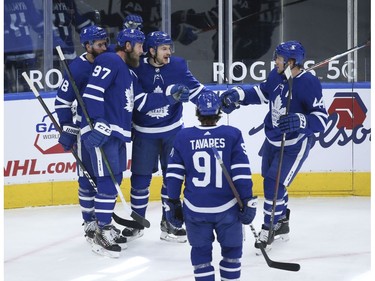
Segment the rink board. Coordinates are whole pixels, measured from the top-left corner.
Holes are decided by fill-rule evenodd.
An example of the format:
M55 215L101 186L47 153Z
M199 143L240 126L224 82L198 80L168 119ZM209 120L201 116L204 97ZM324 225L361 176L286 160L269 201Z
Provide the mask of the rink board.
M291 197L320 196L370 196L370 173L301 173L296 178L292 184L288 189L288 192ZM35 183L19 185L4 185L4 207L5 209L29 206L44 206L74 204L78 204L78 185L76 181L68 182L53 182ZM162 180L161 176L157 176L152 179L150 191L150 201L159 201ZM262 187L262 178L258 173L253 176L253 190L255 195L259 196L263 196ZM128 203L130 199L129 193L130 189L130 182L129 178L125 178L120 186L125 199Z
M40 104L31 93L5 94L4 113L4 208L68 204L77 204L77 179L75 158L69 153L64 153L57 141L59 134ZM315 136L315 144L297 177L288 190L291 196L344 196L349 195L370 196L370 142L371 136L370 109L370 83L357 83L353 84L323 84L323 93L326 107L330 114L329 123L325 132ZM219 123L236 126L242 131L252 170L254 185L254 194L262 195L262 179L260 175L260 167L261 159L258 153L264 139L264 133L262 129L263 119L267 111L267 106L252 105L240 108L229 115L224 114ZM185 126L192 126L197 124L194 105L190 103L184 105L184 118ZM154 175L151 187L151 200L160 200L161 175L160 171ZM53 113L55 92L41 93L44 101ZM125 171L124 180L121 186L126 199L129 200L129 181L130 171ZM212 90L223 91L225 86L211 86ZM129 159L131 155L131 146L127 145Z

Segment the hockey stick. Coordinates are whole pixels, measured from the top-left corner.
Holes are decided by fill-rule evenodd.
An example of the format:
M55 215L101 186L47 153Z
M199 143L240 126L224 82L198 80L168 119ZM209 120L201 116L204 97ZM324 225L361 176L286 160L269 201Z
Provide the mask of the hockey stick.
M260 243L259 242L259 247L269 267L270 267L283 270L291 271L295 271L295 272L300 270L300 264L295 263L291 263L279 262L271 260L267 254L262 244ZM256 231L252 224L250 224L250 228L256 240L257 238L258 240L258 236Z
M108 160L102 148L99 148L103 159L103 161L109 172L112 181L116 189L125 210L134 220L146 228L150 228L150 223L149 221L132 210L126 202L120 187L115 178ZM67 73L68 77L76 95L76 99L81 107L83 114L91 130L93 130L93 125L89 116L83 100L76 85L68 65L63 54L60 46L57 46L56 49Z
M62 131L62 130L58 123L48 108L37 89L35 87L28 76L27 76L26 72L23 72L22 75L28 84L35 96L38 100L56 128L61 135ZM89 173L86 169L83 163L74 149L72 149L71 152L76 160L77 163L80 167L83 172L83 173L90 183L92 187L97 188L96 184ZM113 213L113 217L116 222L124 226L135 228L139 228L139 224L136 221L124 219Z
M336 60L344 56L361 49L365 47L370 46L370 40L369 40L364 43L360 45L354 47L342 53L326 59L306 69L306 71L310 71L317 68L322 66L334 60Z
M269 267L283 270L292 271L299 271L300 269L300 265L295 263L287 263L274 261L270 259L261 243L256 242L260 249ZM233 183L228 171L225 166L216 148L217 147L212 147L215 157L219 163L230 187L239 205L241 210L243 209L243 203L236 188ZM251 223L250 227L256 241L258 241L258 236L255 229Z
M271 239L272 234L275 215L276 204L281 174L282 163L283 157L286 138L286 133L283 133L282 136L279 159L278 164L277 174L275 182L274 195L272 209L271 217L268 236L268 242L270 238ZM288 81L289 88L286 108L285 115L288 115L292 96L293 78L290 65L288 65L288 67L284 70L284 74L285 74Z

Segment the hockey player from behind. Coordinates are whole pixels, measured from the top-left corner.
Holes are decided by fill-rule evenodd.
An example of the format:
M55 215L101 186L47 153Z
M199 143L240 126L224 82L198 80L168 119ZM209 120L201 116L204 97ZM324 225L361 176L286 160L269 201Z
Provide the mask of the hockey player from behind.
M295 177L306 159L313 144L313 134L324 131L328 117L322 95L322 88L318 79L309 72L304 71L302 64L305 57L305 50L301 43L296 41L287 41L278 45L274 53L275 67L270 73L266 81L248 90L236 86L220 95L223 103L223 111L228 114L242 105L269 103L269 111L264 120L264 127L266 138L261 150L262 160L261 172L264 179L263 184L265 201L263 206L264 220L258 242L261 242L266 249L270 249L275 236L288 241L290 209L288 207L288 195L287 188ZM271 219L273 203L276 187L276 179L278 172L278 164L280 157L280 149L282 142L283 134L285 134L285 143L279 183L271 237L268 237ZM289 110L286 114L289 86L284 71L290 65L293 79L292 93ZM259 247L257 242L254 247Z
M214 237L216 236L221 248L220 274L221 280L239 280L241 272L241 262L243 242L242 224L250 224L254 219L256 212L257 198L253 197L250 165L241 131L235 127L223 125L218 126L217 122L221 115L220 109L221 103L220 99L215 93L203 93L198 96L196 112L200 125L194 127L182 129L176 136L169 160L166 177L167 194L169 198L166 202L167 208L166 216L171 225L178 228L185 222L188 240L191 246L191 262L194 268L195 281L215 281L215 270L211 263ZM242 212L233 193L212 150L213 146L217 149L227 169L244 205ZM180 195L183 181L185 184L183 206L181 206Z
M145 217L149 196L149 188L153 173L158 171L159 160L164 181L169 156L175 135L183 127L182 115L183 103L190 101L195 102L198 95L203 92L213 92L204 87L190 72L184 59L179 57L171 56L173 51L173 41L167 33L160 31L155 31L147 35L144 49L147 53L146 57L141 60L139 67L134 69L139 78L140 85L147 94L142 93L136 96L133 117L133 132L131 178L131 200L132 210ZM184 228L175 229L171 227L165 219L165 212L163 208L160 226L161 230L160 240L176 242L186 242L186 232ZM130 240L143 235L143 229L135 229L125 228L122 233ZM161 190L161 199L163 204L167 197L164 182Z
M66 73L64 79L57 91L55 102L55 108L62 131L58 141L63 147L65 151L71 150L73 146L77 146L77 152L84 166L96 184L97 182L92 168L90 156L85 147L82 143L79 132L80 125L82 118L82 110L78 102L76 104L76 95L72 85ZM106 31L100 27L93 25L82 30L80 34L80 41L86 52L72 61L69 65L72 76L80 95L82 95L91 74L93 63L95 58L107 50L108 38ZM85 235L88 241L91 243L96 229L96 221L94 203L94 199L96 191L89 181L84 175L80 167L77 164L78 170L78 181L79 187L78 191L79 203L80 203ZM116 241L125 248L126 246L126 239L118 234ZM73 117L73 111L77 112ZM73 109L77 106L76 110Z
M131 142L131 122L134 99L134 77L127 65L136 67L139 62L139 58L143 51L142 47L144 40L144 35L142 31L131 29L124 29L118 33L116 53L107 52L97 57L94 62L92 73L82 96L89 116L94 125L92 131L85 117L81 119L81 131L84 144L90 155L93 169L97 184L97 192L94 203L97 226L93 241L92 248L94 252L112 257L119 257L121 248L115 239L118 235L118 231L111 223L112 214L115 206L117 195L116 184L111 180L110 172L104 162L100 147L104 151L114 176L119 186L122 182L123 172L126 168L126 142Z

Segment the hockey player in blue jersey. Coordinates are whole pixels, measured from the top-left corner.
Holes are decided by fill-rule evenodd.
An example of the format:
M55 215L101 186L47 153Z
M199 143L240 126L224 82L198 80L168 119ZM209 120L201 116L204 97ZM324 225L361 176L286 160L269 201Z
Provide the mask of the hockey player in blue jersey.
M149 196L149 188L153 173L158 171L159 160L164 180L169 155L175 135L183 127L182 114L183 107L182 103L190 101L195 102L198 95L203 92L212 92L202 85L190 72L184 59L179 57L171 56L173 51L173 41L167 33L160 31L155 31L147 35L144 50L148 53L141 61L139 67L134 69L139 78L140 85L147 94L142 93L136 96L133 117L133 133L131 177L131 202L133 210L145 217ZM177 230L169 227L165 219L164 208L161 220L161 239L166 241L179 242L186 242L186 231L182 228ZM128 237L128 241L143 235L143 229L132 229L126 228L122 231L124 236ZM161 187L162 203L167 197L165 187Z
M4 75L4 92L21 92L28 88L25 80L21 77L21 73L37 67L36 44L33 40L32 30L41 36L43 29L43 16L36 8L32 0L15 1L5 0L4 5L4 64L5 68Z
M55 101L55 108L62 131L58 141L63 147L65 151L69 151L75 146L83 164L95 183L97 183L92 167L90 155L83 144L79 132L80 125L82 118L82 110L78 102L76 106L76 95L71 82L66 74L62 83L58 89ZM96 57L106 51L108 41L108 37L105 30L94 25L82 30L80 34L80 41L86 52L72 61L69 66L75 83L80 94L82 95L92 71L93 62ZM96 220L94 202L94 198L97 193L78 165L78 181L79 185L78 194L82 214L84 230L87 241L92 243L96 228ZM126 248L126 239L118 235L115 240L124 248ZM75 110L75 115L72 114Z
M241 262L243 242L242 224L250 224L254 219L256 212L257 198L253 197L250 165L241 131L235 127L223 125L218 126L217 122L221 116L220 108L221 104L220 98L216 94L210 93L203 93L198 96L196 114L201 125L183 129L177 133L169 160L166 177L167 194L169 198L166 202L167 208L166 217L173 227L180 227L185 220L188 239L191 246L191 261L194 268L195 281L215 281L215 267L211 264L212 258L213 242L216 236L221 248L222 259L220 263L220 272L221 280L239 280L241 272ZM224 165L228 170L234 185L244 205L242 212L232 191L212 150L213 145L219 152ZM183 182L185 183L183 205L181 206L180 196Z
M78 11L77 6L74 0L53 0L53 19L54 39L53 41L54 47L60 46L65 56L68 61L73 59L76 57L76 53L74 44L73 40L75 31L76 32L80 33L83 28L93 25L93 22L88 18L84 16ZM54 49L54 59L57 64L59 61L55 48Z
M145 35L140 31L131 29L125 29L119 32L117 39L116 53L108 52L102 54L95 59L92 72L82 96L85 105L90 119L93 124L92 131L86 118L82 118L81 127L82 140L90 156L94 175L96 177L97 187L94 203L97 226L93 240L92 248L94 252L112 257L118 257L122 249L116 240L120 232L110 223L117 196L117 190L115 184L111 179L110 172L104 164L100 148L104 151L116 181L120 185L122 181L123 172L126 168L126 142L130 142L131 130L131 122L134 98L133 86L133 76L127 64L135 66L139 63L139 58L143 51L142 47Z
M328 117L322 95L322 88L318 78L303 70L302 65L305 55L305 50L301 43L296 41L287 41L278 45L275 51L274 56L276 66L270 73L266 81L248 90L239 87L235 87L225 92L221 96L223 103L223 112L229 113L243 105L269 103L269 111L264 120L264 126L266 138L261 150L262 160L262 171L265 202L264 203L264 220L259 240L266 249L270 249L276 236L288 241L290 209L288 207L288 195L287 188L295 177L306 159L313 144L313 134L324 131ZM279 160L283 134L285 134L285 143L276 203L276 208L274 214L274 223L270 238L269 233L273 203L275 196ZM292 93L289 112L286 113L286 109L289 87L284 71L290 65L293 80ZM259 247L256 242L255 247Z

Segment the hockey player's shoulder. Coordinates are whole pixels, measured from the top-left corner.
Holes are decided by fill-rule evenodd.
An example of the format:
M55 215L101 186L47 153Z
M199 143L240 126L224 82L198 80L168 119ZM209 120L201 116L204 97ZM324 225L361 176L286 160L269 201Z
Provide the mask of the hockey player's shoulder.
M222 130L226 131L229 135L237 136L237 135L241 134L241 130L236 127L229 125L223 125L219 126L224 128Z
M115 53L110 52L106 52L102 54L95 58L95 63L98 64L103 64L110 65L114 63L123 62L123 61L120 56Z
M69 65L71 71L73 76L75 77L84 75L86 73L91 71L92 67L92 63L90 63L82 54L81 56L74 59Z
M176 56L172 56L170 59L170 63L177 64L179 64L186 65L187 63L185 59L181 57Z
M308 71L303 70L300 74L295 77L296 79L300 79L305 84L310 84L315 85L320 84L318 77L317 77L310 72Z

